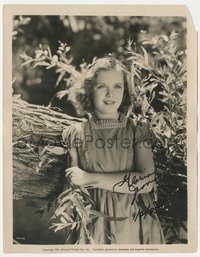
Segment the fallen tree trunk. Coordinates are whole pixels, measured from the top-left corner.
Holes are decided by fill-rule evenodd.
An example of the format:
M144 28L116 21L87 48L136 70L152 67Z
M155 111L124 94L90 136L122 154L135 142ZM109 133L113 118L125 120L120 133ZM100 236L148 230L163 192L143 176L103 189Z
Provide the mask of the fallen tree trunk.
M21 99L15 98L13 100L13 179L13 196L14 200L27 198L48 199L60 193L63 189L64 175L64 170L66 169L68 160L67 155L67 149L63 143L61 134L65 127L73 123L80 122L82 119L72 117L47 107L29 104ZM44 153L44 148L47 150Z

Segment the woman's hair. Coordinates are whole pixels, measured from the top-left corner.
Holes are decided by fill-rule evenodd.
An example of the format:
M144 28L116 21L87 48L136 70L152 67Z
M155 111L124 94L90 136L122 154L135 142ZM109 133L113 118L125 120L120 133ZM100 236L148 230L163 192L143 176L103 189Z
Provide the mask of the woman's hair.
M94 111L94 105L92 95L93 90L93 86L95 85L98 72L104 70L104 71L108 70L115 69L119 70L123 72L124 88L124 93L121 105L118 109L119 112L126 114L128 110L131 105L131 96L129 88L129 73L125 66L118 60L114 57L109 55L105 57L103 57L98 59L90 65L88 67L85 78L81 87L81 89L77 95L77 99L80 105L81 105L81 109L85 111L90 113Z

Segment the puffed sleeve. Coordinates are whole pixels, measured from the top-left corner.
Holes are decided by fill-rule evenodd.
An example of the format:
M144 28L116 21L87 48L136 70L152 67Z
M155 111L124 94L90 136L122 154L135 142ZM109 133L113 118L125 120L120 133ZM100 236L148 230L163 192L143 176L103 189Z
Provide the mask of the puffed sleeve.
M135 143L143 143L145 147L149 148L153 148L155 146L157 139L157 138L154 133L150 127L150 125L149 121L138 121L135 128Z
M64 129L63 133L62 134L62 138L65 145L68 148L70 157L71 159L71 166L79 166L79 152L80 148L82 148L84 135L83 130L82 124L80 123L76 123L78 124L73 124Z
M153 158L152 147L154 147L156 141L156 137L152 130L151 131L149 122L143 121L142 122L138 122L135 127L135 131L134 136L135 136L134 145L134 157L135 167L136 171L143 172L147 172L149 173L154 172L154 163Z
M75 123L77 124L73 124L65 128L62 134L62 139L65 145L70 148L77 148L82 146L84 136L83 135L83 128L81 123Z

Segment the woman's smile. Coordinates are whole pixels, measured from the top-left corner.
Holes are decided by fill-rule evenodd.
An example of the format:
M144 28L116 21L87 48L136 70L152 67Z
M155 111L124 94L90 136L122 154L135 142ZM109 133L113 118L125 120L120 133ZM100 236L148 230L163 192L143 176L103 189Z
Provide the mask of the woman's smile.
M111 105L115 104L115 101L111 100L104 100L104 103L107 105Z

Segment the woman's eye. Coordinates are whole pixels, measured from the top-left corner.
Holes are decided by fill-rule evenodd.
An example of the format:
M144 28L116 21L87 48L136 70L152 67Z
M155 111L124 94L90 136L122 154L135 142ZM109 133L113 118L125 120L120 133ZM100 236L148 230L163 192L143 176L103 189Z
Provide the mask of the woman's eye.
M106 87L105 86L105 84L97 84L96 88L99 89Z
M124 87L123 86L122 84L116 84L115 87L120 89Z

